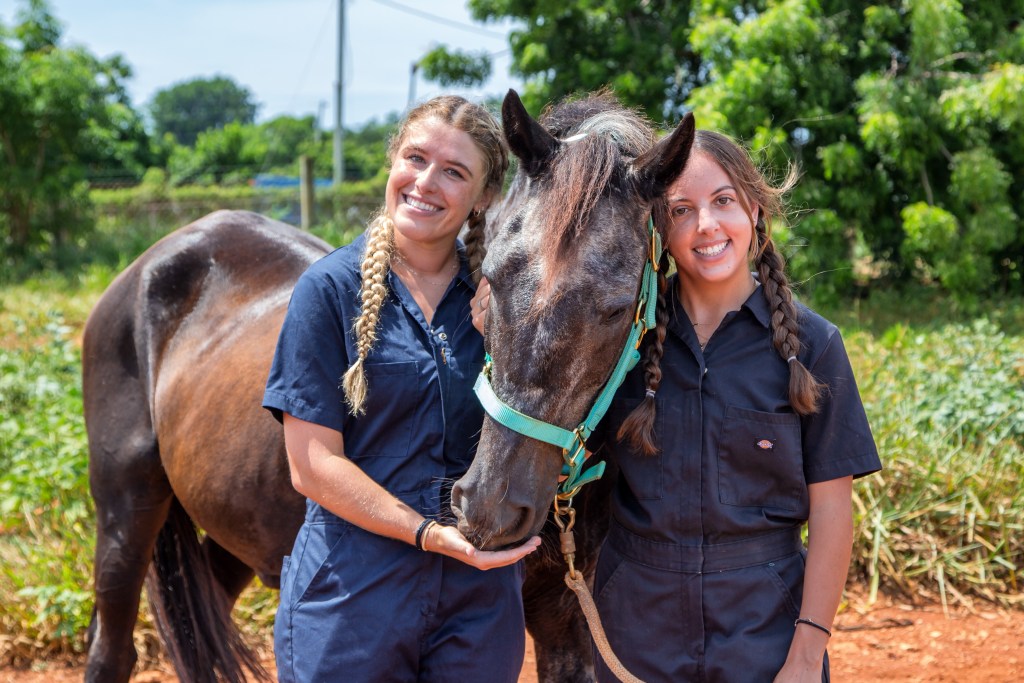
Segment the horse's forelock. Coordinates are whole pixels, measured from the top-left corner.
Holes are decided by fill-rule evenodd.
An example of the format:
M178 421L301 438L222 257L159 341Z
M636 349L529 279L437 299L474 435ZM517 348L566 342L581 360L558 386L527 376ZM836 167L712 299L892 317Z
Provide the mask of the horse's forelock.
M654 142L653 133L644 120L630 109L619 108L600 111L566 130L566 138L583 133L583 137L562 144L552 164L542 190L541 203L546 216L545 229L548 233L543 261L549 266L544 269L550 278L556 271L555 263L564 258L591 219L595 207L611 184L621 180L615 176L625 169L625 164L647 150ZM627 193L617 194L624 201L636 201Z

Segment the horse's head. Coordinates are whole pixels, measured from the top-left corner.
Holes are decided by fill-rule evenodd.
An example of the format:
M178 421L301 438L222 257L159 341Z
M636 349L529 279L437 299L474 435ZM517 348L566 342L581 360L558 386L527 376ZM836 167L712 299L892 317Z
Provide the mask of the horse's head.
M527 113L516 93L510 91L503 104L503 126L511 151L520 159L519 170L498 217L498 231L490 240L482 271L493 287L486 332L487 347L492 358L491 383L494 394L508 406L528 416L572 431L584 420L618 360L635 319L643 269L652 245L646 222L654 201L684 169L693 137L693 120L689 115L671 135L656 143L648 122L603 94L555 107L539 124ZM552 501L563 462L561 448L516 432L486 417L476 457L467 474L453 487L453 507L463 534L481 548L495 548L515 543L540 530Z

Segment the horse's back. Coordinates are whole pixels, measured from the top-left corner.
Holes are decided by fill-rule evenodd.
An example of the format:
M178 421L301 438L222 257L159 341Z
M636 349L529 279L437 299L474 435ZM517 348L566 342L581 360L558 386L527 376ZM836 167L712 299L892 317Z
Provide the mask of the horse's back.
M329 251L329 245L288 225L248 212L218 211L178 230L153 245L112 283L88 318L83 344L83 391L90 446L94 496L108 478L121 487L143 479L151 489L164 480L194 520L221 545L266 578L273 577L301 519L301 499L289 485L280 426L261 407L262 392L278 333L294 283L306 268ZM125 440L149 446L135 450L125 447Z

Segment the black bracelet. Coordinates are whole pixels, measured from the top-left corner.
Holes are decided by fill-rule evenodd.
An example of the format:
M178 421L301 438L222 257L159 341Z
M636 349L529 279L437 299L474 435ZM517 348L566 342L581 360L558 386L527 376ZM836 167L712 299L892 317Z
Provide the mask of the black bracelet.
M434 520L428 519L424 519L417 528L415 535L415 547L419 550L424 551L425 549L423 545L423 536L428 527L436 523Z
M795 620L794 624L794 628L801 623L809 625L825 633L829 638L832 635L831 630L822 625L815 622L810 619L801 617Z

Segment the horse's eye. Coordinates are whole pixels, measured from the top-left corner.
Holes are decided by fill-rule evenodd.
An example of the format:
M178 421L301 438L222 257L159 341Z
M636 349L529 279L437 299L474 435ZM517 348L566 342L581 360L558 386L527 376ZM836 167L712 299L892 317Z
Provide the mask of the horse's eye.
M604 324L610 324L615 322L628 312L628 307L624 306L619 308L615 309L604 316Z

